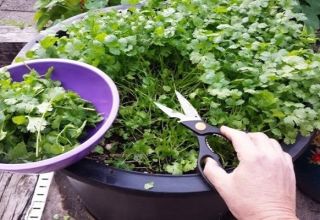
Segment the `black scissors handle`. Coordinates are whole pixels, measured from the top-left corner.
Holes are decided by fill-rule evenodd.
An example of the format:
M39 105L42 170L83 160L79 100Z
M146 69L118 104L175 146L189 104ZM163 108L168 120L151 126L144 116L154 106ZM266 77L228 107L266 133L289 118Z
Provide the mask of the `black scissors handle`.
M217 135L230 142L230 140L225 136L221 133L219 128L212 126L200 120L197 121L185 121L181 122L182 124L191 130L195 133L198 139L199 147L199 152L197 166L199 171L208 184L213 187L209 180L206 177L203 172L205 163L205 159L209 157L213 159L217 162L220 167L222 167L220 159L220 156L214 152L214 151L208 143L207 138L210 135Z
M213 187L214 188L210 181L207 178L204 173L205 162L206 162L205 160L210 157L211 158L216 161L219 166L222 167L222 165L220 161L220 156L214 152L210 146L208 144L206 138L208 136L197 136L199 144L199 151L197 163L197 167L200 173L209 186Z

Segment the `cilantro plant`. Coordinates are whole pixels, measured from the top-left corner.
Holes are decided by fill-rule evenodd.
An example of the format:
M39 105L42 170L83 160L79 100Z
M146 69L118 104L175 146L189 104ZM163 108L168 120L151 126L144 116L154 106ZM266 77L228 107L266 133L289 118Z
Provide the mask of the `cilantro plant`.
M308 135L315 129L320 127L320 105L319 101L320 87L320 56L311 49L316 40L314 35L305 28L304 23L306 18L304 14L294 12L298 2L291 0L172 0L164 1L154 0L149 2L141 9L132 8L121 12L113 11L106 13L91 13L83 20L70 26L67 31L67 36L59 37L50 34L42 40L39 47L27 53L28 58L53 57L60 57L83 61L98 67L110 75L117 84L120 91L121 105L118 119L106 136L99 151L102 155L92 155L113 166L141 171L180 174L193 171L196 166L198 143L187 129L165 115L154 105L154 101L160 102L171 108L177 108L173 90L178 90L189 99L206 121L216 126L225 125L244 130L265 132L270 136L286 143L294 143L298 134ZM225 167L234 166L235 161L232 146L213 145L212 147L221 155Z
M86 11L96 9L103 8L109 6L121 4L121 0L37 0L35 5L36 11L34 18L37 24L37 28L40 30L48 26L53 23L56 23L60 21L75 15L86 12Z
M77 146L84 133L84 129L88 126L93 126L102 119L91 104L81 98L73 92L64 90L59 81L52 81L50 77L53 70L51 67L42 79L35 70L31 70L28 74L24 75L22 82L13 82L8 72L1 70L0 73L0 160L3 163L16 163L36 161L52 157L61 154L70 150Z

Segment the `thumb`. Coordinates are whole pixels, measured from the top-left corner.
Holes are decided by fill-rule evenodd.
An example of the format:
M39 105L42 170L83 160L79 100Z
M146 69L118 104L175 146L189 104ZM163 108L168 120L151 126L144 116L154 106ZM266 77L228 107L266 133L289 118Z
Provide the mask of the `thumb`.
M229 179L229 174L222 168L217 164L218 163L211 158L209 157L207 158L206 159L206 163L203 171L208 180L213 184L218 191L226 186Z

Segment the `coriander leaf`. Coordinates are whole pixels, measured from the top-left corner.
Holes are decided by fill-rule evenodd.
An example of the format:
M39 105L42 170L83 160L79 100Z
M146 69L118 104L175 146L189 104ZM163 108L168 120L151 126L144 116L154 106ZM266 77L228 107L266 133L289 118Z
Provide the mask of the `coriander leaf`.
M108 0L89 0L85 1L85 7L89 10L101 8L105 7L108 3Z
M153 188L154 188L154 183L155 182L151 181L144 184L144 189L149 190Z
M54 87L52 88L48 88L48 90L47 94L44 95L44 97L48 100L52 100L61 95L65 93L65 92L64 88L60 87Z
M16 116L12 118L12 121L17 125L22 125L27 123L27 119L26 116L22 115L18 116Z
M44 130L47 125L48 125L47 121L43 118L39 117L33 117L27 116L28 120L27 130L33 133Z
M25 158L27 155L28 154L25 143L24 142L20 142L8 151L8 156L7 156L9 160L14 161L18 159L16 158Z
M175 162L171 165L167 165L166 168L165 168L168 173L172 173L174 175L182 175L183 171L182 165L177 162Z
M0 133L0 141L4 140L6 138L7 134L7 132L4 132L1 128Z
M99 145L97 145L94 150L95 153L102 154L104 153L104 147L103 147Z
M39 113L45 113L49 111L52 111L53 109L51 103L47 102L42 102L41 104L37 106Z
M121 0L121 4L133 4L131 5L136 4L137 4L141 1L139 0Z

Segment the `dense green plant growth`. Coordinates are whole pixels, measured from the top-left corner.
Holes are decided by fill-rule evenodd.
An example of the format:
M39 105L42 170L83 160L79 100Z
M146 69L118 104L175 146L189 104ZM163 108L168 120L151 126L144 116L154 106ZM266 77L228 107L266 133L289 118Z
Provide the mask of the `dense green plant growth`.
M0 72L0 157L0 163L11 163L36 161L52 157L68 151L79 145L80 139L84 133L84 129L88 126L93 126L102 119L91 104L81 98L76 94L72 92L64 90L61 86L59 81L53 81L50 79L53 69L49 69L44 78L41 78L35 70L31 70L28 74L24 75L22 82L13 82L9 73L2 69Z
M152 102L158 101L172 108L176 108L175 89L185 95L198 110L205 120L214 125L225 125L249 131L262 131L279 140L292 144L299 132L307 136L316 128L320 127L320 106L319 102L320 86L320 55L313 52L311 46L315 41L315 37L303 26L304 14L293 12L297 5L295 0L184 0L171 0L166 2L152 1L141 9L132 8L128 11L101 13L90 13L87 18L69 27L65 37L47 36L40 43L40 47L27 53L28 58L55 57L68 58L85 62L98 67L110 75L117 84L120 91L121 105L119 116L113 127L107 134L103 145L111 150L99 149L106 154L105 158L107 163L117 167L154 172L166 172L176 174L191 171L195 168L198 148L196 139L182 126L162 113ZM232 166L234 162L233 151L228 147L212 146L223 157L225 166Z
M75 15L88 11L88 10L99 9L110 6L121 4L137 4L140 0L52 0L37 0L35 7L37 11L36 10L35 19L39 30L53 23L56 23L60 21ZM320 25L320 18L319 20L320 12L320 1L316 0L299 0L300 4L297 8L305 14L307 18L305 22L307 26L315 30L319 29ZM164 1L161 0L157 2Z
M117 5L121 3L126 3L129 1L117 0L37 0L35 5L36 11L34 19L35 18L37 24L37 28L40 30L45 27L53 23L56 23L60 21L70 17L90 10L102 8L109 6Z

